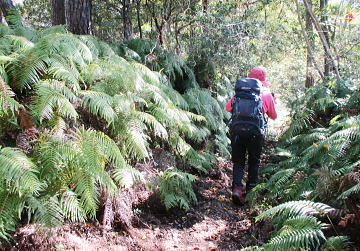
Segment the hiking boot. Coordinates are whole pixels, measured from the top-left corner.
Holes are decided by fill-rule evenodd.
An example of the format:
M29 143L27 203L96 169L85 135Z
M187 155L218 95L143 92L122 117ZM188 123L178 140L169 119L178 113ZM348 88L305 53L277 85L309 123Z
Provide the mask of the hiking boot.
M233 188L232 199L235 204L240 205L244 205L245 203L245 201L243 193L243 189L240 187L236 185L234 185Z

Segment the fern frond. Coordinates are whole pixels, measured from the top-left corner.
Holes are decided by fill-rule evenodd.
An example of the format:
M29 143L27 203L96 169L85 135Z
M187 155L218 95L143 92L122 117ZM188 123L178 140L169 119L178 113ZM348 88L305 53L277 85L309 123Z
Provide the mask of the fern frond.
M360 183L357 184L353 186L349 189L339 195L337 199L343 199L347 197L348 197L353 194L360 193Z
M76 93L80 90L80 87L79 82L81 81L80 74L76 67L75 63L72 60L66 59L59 55L53 55L52 57L47 60L48 68L48 73L55 79L62 81L64 81L70 89Z
M9 190L16 193L20 196L25 193L31 193L29 194L38 193L42 189L43 185L40 181L37 176L38 171L36 166L25 154L20 151L20 149L5 147L0 150L0 167L1 165L0 171L1 177L7 186Z
M63 222L64 218L58 199L56 197L52 197L48 198L44 197L43 198L37 199L34 198L29 200L29 206L34 212L34 221L37 223L43 224L48 227L54 227L59 225Z
M122 128L117 132L122 132L122 135L118 135L122 141L125 152L131 157L142 159L146 158L149 156L147 148L148 142L147 144L148 136L144 132L145 128L146 128L144 124L138 119L134 118L126 118L126 121L123 120Z
M155 117L145 112L136 112L136 116L144 123L150 126L151 126L152 129L155 135L155 136L159 136L161 138L166 140L168 138L168 134L166 129L165 128L161 123L157 121Z
M76 101L76 97L71 90L66 87L63 83L53 80L51 81L42 81L36 85L36 95L32 103L33 112L34 116L39 118L40 123L45 119L51 119L54 115L58 115L66 117L72 119L77 119L78 115L72 103L70 103Z
M160 86L160 81L158 75L154 72L144 65L136 62L133 62L131 63L137 72L146 83L150 85L156 86Z
M142 175L139 171L128 165L127 166L121 167L115 167L112 172L112 175L115 181L121 186L127 188L131 187L136 181L140 180L142 181L143 180L143 176Z
M13 35L9 35L5 37L10 41L10 43L13 45L17 48L16 51L19 50L33 47L34 45L35 44L27 39L28 38Z
M90 157L93 151L98 152L99 155L103 157L113 165L121 167L126 166L126 163L122 155L120 150L114 141L110 137L103 133L99 131L91 130L80 129L76 134L77 142L83 151L86 149L85 156L87 156L87 152ZM89 161L90 166L96 163Z
M80 204L81 204L86 215L90 215L91 218L95 218L98 204L99 202L98 198L99 198L100 193L97 187L96 186L96 182L95 178L88 170L84 169L79 169L76 173L72 180L72 181L75 185L76 183L75 192L79 197L80 195Z
M97 115L104 119L108 124L109 125L113 123L117 119L117 115L114 110L113 107L113 101L112 97L103 92L87 91L81 91L80 94L82 97L82 106L87 109L91 113L95 115Z
M198 114L204 116L207 124L211 129L216 131L218 128L218 122L224 119L222 109L216 99L214 99L209 91L205 89L190 89L185 93L184 97L189 105L190 111L194 111Z
M326 251L346 251L350 250L350 246L351 244L349 240L349 237L345 236L333 236L335 237L330 237L330 238L326 240L326 242L322 245L321 250Z
M283 194L284 190L284 185L291 179L292 179L296 171L296 169L292 168L289 169L281 170L272 175L268 182L266 184L267 187L271 187L269 193L274 197L278 196L279 194Z
M325 227L325 224L318 221L315 217L307 216L301 216L299 217L291 218L285 221L283 226L277 235L270 240L265 246L265 250L284 250L293 249L297 250L304 249L314 248L319 246L321 241L326 239L322 231Z
M168 210L173 207L178 206L182 209L187 210L190 208L189 205L190 202L197 203L197 199L195 194L192 188L192 182L196 180L196 177L190 174L181 171L175 168L168 168L164 173L159 176L159 183L160 195L163 200L165 206Z
M267 210L258 216L256 218L257 221L278 214L292 216L311 215L326 214L334 210L333 208L327 205L322 203L318 203L304 200L305 201L292 201L284 203L272 208Z
M86 218L86 214L83 209L78 198L77 199L77 194L71 191L66 191L62 194L61 198L60 203L62 211L64 215L67 219L69 219L74 222L84 222Z

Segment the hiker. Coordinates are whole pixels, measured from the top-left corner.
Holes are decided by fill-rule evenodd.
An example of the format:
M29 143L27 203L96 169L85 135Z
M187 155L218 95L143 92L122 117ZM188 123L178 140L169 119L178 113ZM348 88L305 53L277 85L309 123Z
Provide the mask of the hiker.
M269 84L266 80L266 73L264 69L255 66L250 72L248 78L241 78L237 79L235 87L235 95L226 103L226 111L232 112L230 128L232 153L233 169L232 198L234 203L244 206L245 200L245 191L248 192L257 184L260 159L264 137L265 123L265 115L274 120L277 118L274 98L272 94L268 89ZM244 188L242 181L244 173L246 154L248 155L248 178L245 189Z

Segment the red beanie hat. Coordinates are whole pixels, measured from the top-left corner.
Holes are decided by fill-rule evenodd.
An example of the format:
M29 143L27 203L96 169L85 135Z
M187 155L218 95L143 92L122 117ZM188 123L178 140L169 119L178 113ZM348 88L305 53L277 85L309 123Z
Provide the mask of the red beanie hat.
M252 69L249 74L249 78L254 78L260 80L265 87L269 86L269 84L266 80L266 74L265 70L261 69L263 68L256 67Z

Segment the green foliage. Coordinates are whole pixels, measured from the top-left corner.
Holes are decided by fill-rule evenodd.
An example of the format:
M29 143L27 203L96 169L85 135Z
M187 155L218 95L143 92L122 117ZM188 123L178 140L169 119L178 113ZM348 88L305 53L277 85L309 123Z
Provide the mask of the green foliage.
M30 144L34 147L27 157L19 149L3 148L0 153L1 166L4 166L0 188L0 195L3 201L0 205L0 234L2 238L8 238L8 232L14 230L22 213L27 211L30 221L51 226L57 225L66 220L75 221L84 221L96 217L102 191L112 194L120 187L129 187L136 181L143 181L140 172L128 164L140 161L147 161L151 158L150 149L155 146L162 145L177 156L178 160L200 172L205 173L211 168L216 158L211 153L214 148L198 147L214 138L218 147L222 146L223 153L227 150L227 141L225 125L222 121L226 118L215 95L203 89L194 89L197 85L192 71L181 58L159 47L159 65L151 64L151 68L161 70L156 72L138 62L129 61L117 55L110 46L91 36L77 36L67 33L61 25L37 32L29 39L16 35L18 31L3 28L1 31L6 35L0 38L0 75L4 83L1 83L0 110L2 137L12 124L18 131L17 110L22 106L31 111L31 118L38 130L40 136ZM191 203L196 203L196 197L191 185L196 177L177 169L168 169L158 180L163 202L167 208L176 207L188 209ZM190 91L185 96L173 88L177 79L186 79L193 83L184 87ZM191 93L195 93L198 100L190 98ZM140 53L148 64L149 57ZM206 100L205 105L198 104Z
M325 225L317 220L312 216L320 216L327 215L336 208L345 209L345 204L340 200L360 192L360 184L354 184L342 192L339 188L341 183L346 179L346 175L358 170L359 161L358 156L360 141L360 129L358 108L354 108L353 100L358 96L359 90L357 85L353 82L338 80L332 80L309 89L301 99L299 106L292 116L293 120L288 129L282 136L281 143L277 153L277 161L262 170L265 178L263 182L255 188L255 193L247 197L253 201L262 194L267 199L280 204L267 210L257 217L258 220L277 215L276 227L280 229L272 239L264 245L264 249L275 250L278 245L282 249L312 249L320 247L326 250L335 250L339 247L347 248L346 238L331 237L323 244L325 238L322 231Z
M342 177L356 168L355 162L357 153L359 149L359 116L343 113L349 109L353 109L352 97L357 96L359 91L354 83L352 85L347 81L330 82L310 89L302 99L306 103L298 108L298 112L294 112L292 123L282 137L282 154L280 151L277 165L270 166L264 170L268 177L262 190L267 191L266 197L284 201L302 199L308 197L313 198L317 197L325 202L338 207L342 205L335 199L340 195L338 190ZM324 102L315 102L323 98ZM307 110L303 107L310 108Z
M265 250L278 250L279 248L285 250L290 249L299 250L313 248L319 246L321 241L325 240L325 237L322 231L326 225L317 220L315 217L307 216L299 216L301 217L290 218L285 221L282 227L276 236L271 239L265 246Z
M139 54L141 58L143 63L153 70L158 71L163 71L164 73L170 80L174 89L182 93L190 88L199 88L198 84L196 81L194 73L187 65L185 61L177 55L171 52L165 50L155 43L154 43L149 40L135 39L128 41L128 47L132 50Z
M78 116L73 104L76 100L76 97L72 91L66 86L64 82L53 80L48 81L41 81L35 85L35 96L33 101L32 110L34 117L38 117L40 123L45 119L50 120L57 116L60 116L64 118L74 119L75 120Z
M166 208L169 209L174 207L178 207L187 210L190 208L190 203L197 203L197 199L192 187L192 182L196 180L195 176L188 173L183 172L175 168L168 168L165 172L160 174L158 178L159 187L160 195L163 201Z
M39 196L46 187L46 183L39 178L39 168L24 154L19 149L7 147L0 149L0 163L1 167L0 192L1 203L0 210L0 237L6 239L9 237L8 231L14 231L22 212L28 207L35 212L35 219L39 219L44 223L56 224L61 216L61 211L56 211L59 213L53 213L54 211L50 209L50 201L45 198L40 203ZM49 222L45 220L49 218Z
M298 216L317 215L321 215L326 214L334 210L333 208L327 205L322 203L318 203L310 201L288 201L290 202L283 203L275 207L269 209L264 212L258 216L257 215L256 220L260 220L278 214L289 217L290 215L291 217Z
M350 250L350 245L349 238L345 236L334 236L336 237L331 237L328 239L326 241L322 247L321 251L322 250L327 251L340 251L344 250L345 251Z

